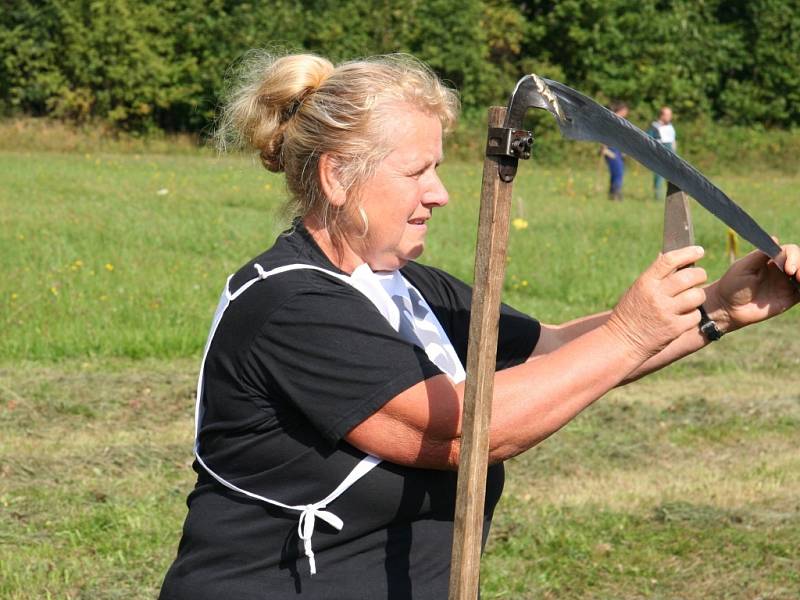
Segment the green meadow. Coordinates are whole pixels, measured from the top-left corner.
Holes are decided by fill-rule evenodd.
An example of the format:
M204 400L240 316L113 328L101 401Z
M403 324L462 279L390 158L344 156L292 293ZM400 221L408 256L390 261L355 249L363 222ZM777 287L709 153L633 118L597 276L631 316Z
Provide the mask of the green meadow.
M0 151L0 597L12 599L57 598L154 598L177 546L193 476L191 446L195 376L208 325L227 274L270 245L287 223L282 213L283 183L247 157L215 157L207 153L60 153L21 149ZM483 599L570 598L733 598L794 599L800 590L800 308L768 323L737 333L654 376L611 393L552 438L508 464L508 478L483 563ZM663 205L651 199L649 173L629 164L624 203L607 202L605 167L541 167L535 160L521 165L516 183L504 300L546 322L558 322L608 307L659 253ZM471 280L481 167L478 162L445 162L440 172L451 193L450 205L435 212L423 261ZM711 178L781 240L800 240L800 177L733 164ZM695 204L695 239L707 249L703 265L714 278L727 267L726 228ZM739 255L750 248L740 241Z

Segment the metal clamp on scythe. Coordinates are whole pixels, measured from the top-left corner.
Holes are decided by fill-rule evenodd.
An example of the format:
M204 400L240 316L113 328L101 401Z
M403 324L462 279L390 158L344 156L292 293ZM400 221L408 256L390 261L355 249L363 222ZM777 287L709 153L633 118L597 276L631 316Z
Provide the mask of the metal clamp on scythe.
M506 127L489 127L485 155L499 157L499 174L502 181L509 183L515 178L519 158L525 160L530 159L533 142L533 135L531 131Z

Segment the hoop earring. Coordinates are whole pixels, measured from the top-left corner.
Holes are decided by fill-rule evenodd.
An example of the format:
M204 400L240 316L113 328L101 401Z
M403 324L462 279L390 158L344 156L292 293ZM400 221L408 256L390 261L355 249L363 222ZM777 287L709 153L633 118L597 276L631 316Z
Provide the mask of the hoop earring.
M363 208L359 206L358 211L363 223L363 231L359 237L362 238L366 237L369 228L368 217L366 213Z

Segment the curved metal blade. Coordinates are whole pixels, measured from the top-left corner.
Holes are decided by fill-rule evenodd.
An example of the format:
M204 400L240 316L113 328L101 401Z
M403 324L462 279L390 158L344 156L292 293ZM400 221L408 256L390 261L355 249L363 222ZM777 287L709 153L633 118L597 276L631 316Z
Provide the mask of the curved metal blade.
M533 75L529 75L520 80L509 104L506 126L520 126L525 111L530 107L546 109L554 115L563 136L571 139L598 142L616 148L676 185L692 197L705 208L764 253L774 259L779 253L781 248L748 214L693 166L623 118L619 117L590 98L561 83Z

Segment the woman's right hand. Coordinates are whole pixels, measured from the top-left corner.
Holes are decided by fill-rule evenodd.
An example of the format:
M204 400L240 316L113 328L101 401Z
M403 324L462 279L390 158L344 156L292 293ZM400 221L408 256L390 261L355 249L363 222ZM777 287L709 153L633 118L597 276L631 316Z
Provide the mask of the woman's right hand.
M623 295L605 325L642 361L656 354L674 340L687 331L698 327L700 319L698 308L706 299L705 290L696 287L706 282L708 276L703 268L690 266L703 256L704 252L700 246L689 246L660 255Z

